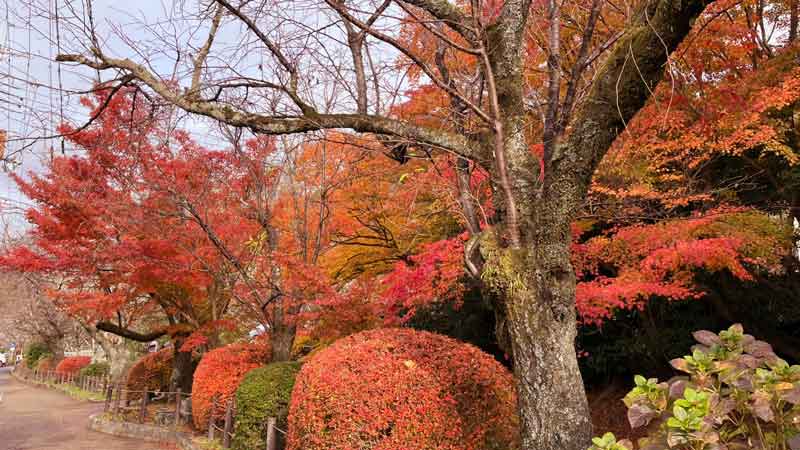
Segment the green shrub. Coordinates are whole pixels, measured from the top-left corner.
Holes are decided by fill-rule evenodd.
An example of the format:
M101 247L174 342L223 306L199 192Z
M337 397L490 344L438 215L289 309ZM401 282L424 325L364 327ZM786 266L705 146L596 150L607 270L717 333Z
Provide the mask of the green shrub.
M42 343L34 343L29 346L25 352L25 358L26 364L29 369L33 369L37 368L39 361L43 358L52 356L52 353L46 344Z
M110 366L108 363L100 362L96 362L88 365L84 367L80 370L80 376L89 377L101 377L107 375L110 371Z
M639 442L639 448L686 450L741 449L783 450L800 448L800 365L791 365L776 356L770 345L743 333L742 326L737 324L717 334L707 331L694 332L694 338L700 343L694 346L690 355L672 360L670 365L688 375L661 382L655 378L635 377L635 387L624 399L628 412L628 419L632 428L649 427L650 434ZM633 447L629 441L619 441L609 432L601 438L594 438L592 450L614 450Z
M296 376L302 365L298 362L279 362L251 370L245 376L236 392L237 415L233 445L234 450L247 450L265 447L265 424L268 417L274 417L278 419L277 426L285 431L290 399Z

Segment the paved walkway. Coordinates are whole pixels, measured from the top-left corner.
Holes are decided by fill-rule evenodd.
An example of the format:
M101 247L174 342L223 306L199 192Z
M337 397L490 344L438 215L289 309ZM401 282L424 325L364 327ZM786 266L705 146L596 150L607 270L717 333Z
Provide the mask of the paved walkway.
M166 447L134 440L114 437L87 429L88 416L102 409L102 405L77 401L59 392L24 384L11 377L8 368L0 369L0 450L159 450Z

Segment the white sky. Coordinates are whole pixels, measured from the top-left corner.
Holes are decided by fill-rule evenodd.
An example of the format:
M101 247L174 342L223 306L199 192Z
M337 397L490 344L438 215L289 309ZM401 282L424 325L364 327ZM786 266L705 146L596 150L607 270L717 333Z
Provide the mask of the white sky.
M82 67L54 62L60 42L62 51L81 51L74 44L79 41L61 26L56 29L54 17L56 4L62 17L75 12L68 7L79 8L82 2L74 0L0 0L0 129L9 130L9 141L6 155L12 155L13 164L6 164L0 172L0 221L8 223L15 235L23 231L27 225L20 212L28 203L9 176L10 171L19 174L41 170L43 162L47 160L51 147L58 154L61 150L61 139L35 141L32 139L56 134L54 128L62 119L79 125L88 119L88 110L78 104L80 92L91 88L98 74ZM111 25L127 27L124 33L140 44L147 33L142 24L157 24L179 11L167 10L173 3L168 0L131 0L124 2L113 0L95 0L94 11L98 31L108 39L105 48L113 52L117 50L125 51L124 45L113 37ZM209 136L208 129L203 122L194 121L188 126L201 144L213 145L215 140ZM196 8L192 1L186 7ZM59 83L59 69L62 77Z

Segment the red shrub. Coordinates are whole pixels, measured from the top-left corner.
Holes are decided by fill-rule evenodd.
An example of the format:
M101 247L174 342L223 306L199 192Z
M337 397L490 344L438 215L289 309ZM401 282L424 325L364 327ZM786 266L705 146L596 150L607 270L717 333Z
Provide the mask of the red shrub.
M131 368L128 372L125 389L132 391L147 391L167 390L169 386L172 370L173 356L173 348L165 348L157 352L148 354L139 359ZM128 393L126 398L131 400L141 398L141 393L132 392L134 393Z
M519 447L518 418L516 414L516 399L511 374L493 358L474 347L440 335L408 329L381 329L362 332L340 340L314 356L301 370L297 378L290 405L288 450L368 449L372 450L417 449L456 450L512 450Z
M242 379L247 372L264 364L267 360L270 353L269 346L263 343L240 343L230 345L213 350L205 354L199 364L194 374L192 398L192 410L195 427L199 429L205 429L208 424L212 403L216 395L218 405L225 405L234 395ZM215 410L215 418L221 420L224 416L224 407L220 407Z
M62 360L56 367L55 371L59 374L64 375L76 374L84 367L91 363L91 358L87 356L77 356L73 357L67 357Z

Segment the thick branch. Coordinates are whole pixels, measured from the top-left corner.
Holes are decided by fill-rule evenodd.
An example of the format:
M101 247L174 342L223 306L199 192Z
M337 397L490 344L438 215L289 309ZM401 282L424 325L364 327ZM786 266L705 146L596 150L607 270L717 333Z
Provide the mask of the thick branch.
M425 11L435 18L440 20L471 43L475 43L479 41L476 31L469 26L470 22L470 18L464 14L460 8L454 4L446 0L404 0L400 2L417 7Z
M206 116L232 126L248 128L257 133L273 135L291 134L329 129L350 129L354 131L397 136L413 142L451 151L467 158L479 161L485 159L481 144L459 135L429 128L416 126L409 123L380 116L361 114L320 114L304 111L305 115L292 117L279 117L252 113L235 109L227 105L197 99L179 93L142 66L128 59L120 59L102 56L100 60L92 60L82 55L68 54L57 56L57 61L78 63L99 70L118 69L141 81L165 100L188 112Z
M563 144L558 146L548 163L547 196L545 201L558 200L562 210L559 215L563 218L570 218L582 202L597 165L627 124L646 102L663 76L668 57L690 31L694 21L710 2L709 0L691 0L683 1L661 0L650 4L641 11L625 35L615 45L602 68L598 72L596 80L585 101L573 120L574 128Z
M108 332L127 339L139 342L149 342L157 339L167 334L166 330L162 330L144 334L122 327L121 327L109 322L98 322L95 326L98 330Z

